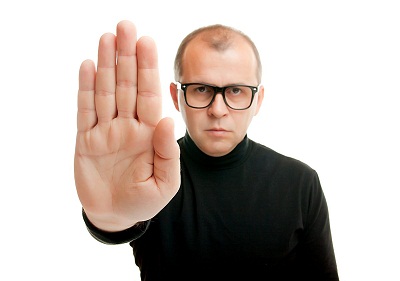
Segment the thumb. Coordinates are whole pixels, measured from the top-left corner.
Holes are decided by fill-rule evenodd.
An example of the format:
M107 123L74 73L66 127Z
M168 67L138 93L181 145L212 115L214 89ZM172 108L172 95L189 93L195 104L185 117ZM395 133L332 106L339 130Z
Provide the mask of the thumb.
M180 150L174 134L174 121L170 118L164 118L156 126L153 139L153 144L155 153L154 158L154 176L161 193L165 193L166 196L171 197L178 191L180 184Z

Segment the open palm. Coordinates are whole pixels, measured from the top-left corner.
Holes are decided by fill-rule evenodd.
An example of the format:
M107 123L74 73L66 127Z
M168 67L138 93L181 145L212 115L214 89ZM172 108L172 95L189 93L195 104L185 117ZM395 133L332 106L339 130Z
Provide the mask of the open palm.
M110 231L116 231L128 228L138 222L149 219L158 213L172 198L176 193L180 184L179 151L173 132L173 121L167 118L161 120L161 96L156 47L153 41L146 37L136 40L136 30L134 25L126 20L117 24L117 35L106 33L100 39L99 46L97 72L92 61L87 60L82 63L79 74L78 115L75 160L75 180L79 198L88 217L99 228Z

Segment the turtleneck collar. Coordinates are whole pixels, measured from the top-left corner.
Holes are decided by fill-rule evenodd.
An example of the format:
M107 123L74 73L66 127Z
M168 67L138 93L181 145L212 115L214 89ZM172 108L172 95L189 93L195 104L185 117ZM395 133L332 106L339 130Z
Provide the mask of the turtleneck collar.
M251 147L251 142L246 135L242 141L228 154L220 157L216 157L210 156L201 151L194 142L189 135L187 131L185 135L181 140L181 151L182 157L186 158L185 156L189 157L192 161L206 168L213 169L226 169L231 168L240 164L245 161L250 153Z

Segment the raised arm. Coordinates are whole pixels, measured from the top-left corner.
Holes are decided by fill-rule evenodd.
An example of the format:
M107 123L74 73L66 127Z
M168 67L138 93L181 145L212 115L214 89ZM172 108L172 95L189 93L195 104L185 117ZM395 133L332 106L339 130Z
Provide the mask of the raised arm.
M172 198L179 189L180 177L179 149L173 133L173 121L168 118L161 120L162 100L161 95L156 46L153 40L147 37L136 39L136 28L130 21L122 21L117 26L117 35L107 33L101 37L99 42L97 72L93 61L86 60L81 65L79 73L77 131L75 158L75 181L78 195L87 216L96 227L106 231L118 231L129 228L138 222L148 220L158 213Z

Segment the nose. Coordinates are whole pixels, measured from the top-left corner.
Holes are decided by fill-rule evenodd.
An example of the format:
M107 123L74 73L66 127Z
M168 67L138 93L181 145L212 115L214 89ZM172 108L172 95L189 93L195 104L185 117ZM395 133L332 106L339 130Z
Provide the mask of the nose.
M223 97L221 93L217 93L213 102L209 107L208 110L208 114L211 115L212 115L217 118L220 118L228 114L229 112L229 110L227 106L224 101Z

